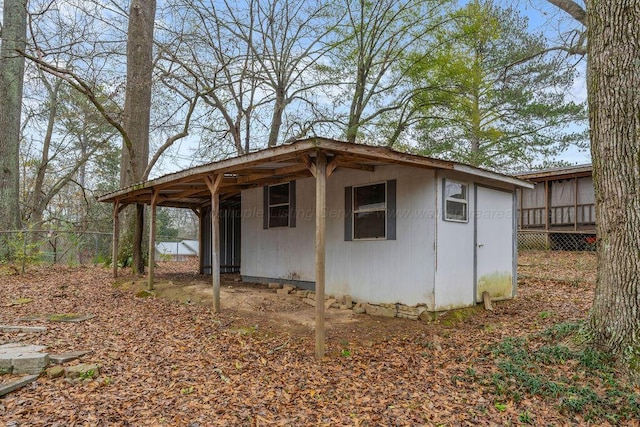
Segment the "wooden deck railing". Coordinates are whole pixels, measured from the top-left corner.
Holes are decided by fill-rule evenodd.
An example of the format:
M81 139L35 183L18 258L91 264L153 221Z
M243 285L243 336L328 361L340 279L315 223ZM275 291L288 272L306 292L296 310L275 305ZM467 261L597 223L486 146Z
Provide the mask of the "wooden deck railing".
M566 227L572 225L575 229L586 226L591 226L595 224L595 204L578 204L576 205L554 206L549 207L548 209L544 207L526 208L519 209L519 214L518 223L521 229L532 228L547 228L547 218L549 228L560 226Z

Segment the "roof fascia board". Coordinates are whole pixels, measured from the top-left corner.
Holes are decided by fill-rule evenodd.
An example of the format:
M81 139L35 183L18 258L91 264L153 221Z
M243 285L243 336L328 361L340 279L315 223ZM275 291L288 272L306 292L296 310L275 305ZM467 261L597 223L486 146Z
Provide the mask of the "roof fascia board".
M454 162L430 158L417 155L404 153L392 150L385 147L378 147L361 144L353 144L321 138L316 138L316 147L321 149L328 150L331 154L338 155L342 154L347 156L358 157L364 160L368 160L401 164L420 167L447 169L453 169Z
M526 179L546 177L550 177L583 173L592 173L593 168L592 164L583 164L581 165L553 168L527 171L513 175L522 179Z
M509 176L500 174L493 172L476 168L471 166L460 164L454 164L453 170L471 175L473 176L480 177L497 181L524 188L533 189L535 184Z
M240 166L247 167L257 164L287 160L296 157L302 153L314 148L310 141L301 141L294 144L275 147L248 154L203 165L166 175L146 182L133 185L99 197L97 201L109 201L123 195L131 193L133 191L146 189L170 183L173 181L183 178L188 179L186 182L202 179L212 173L224 173L232 171Z
M554 172L545 172L524 174L522 175L517 175L517 177L521 179L534 180L544 181L551 180L555 180L568 179L576 177L585 177L592 176L592 169L583 169L585 170L575 169L570 171Z
M183 184L187 185L191 182L202 180L213 173L233 173L262 164L280 162L295 159L299 160L303 155L312 153L319 150L338 156L343 155L351 159L359 159L388 164L396 164L424 168L453 170L498 181L525 188L534 188L531 184L516 178L487 171L449 161L436 159L395 151L388 148L349 143L320 137L309 138L291 144L274 147L217 162L199 166L170 174L142 183L130 186L99 197L97 201L106 202L118 202L130 203L135 202L143 194L154 188ZM183 182L177 184L178 179Z

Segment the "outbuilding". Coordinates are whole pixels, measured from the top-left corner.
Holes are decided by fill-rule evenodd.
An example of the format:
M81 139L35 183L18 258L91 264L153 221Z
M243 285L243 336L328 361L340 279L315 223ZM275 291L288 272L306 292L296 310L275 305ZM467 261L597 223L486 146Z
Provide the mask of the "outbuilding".
M212 272L214 293L219 292L220 259L229 251L240 255L234 258L244 280L255 282L285 282L316 290L320 302L325 292L337 297L348 295L355 301L384 306L413 307L436 311L475 305L487 291L493 300L512 298L516 292L517 188L533 188L531 184L513 177L458 163L398 152L389 149L314 137L178 172L103 196L100 201L114 203L115 220L122 206L133 203L150 204L154 213L157 205L192 208L201 220L201 272ZM234 207L233 221L219 222L226 203ZM153 267L149 265L149 279L153 282ZM117 243L117 221L113 223ZM233 243L225 239L227 235L233 235ZM151 242L154 235L152 214Z
M569 250L595 250L596 234L595 193L592 164L566 166L527 172L517 175L517 178L529 181L534 185L533 189L521 188L518 193L519 205L519 238L521 246L527 248Z
M155 261L174 261L181 262L197 258L199 255L199 240L181 240L179 241L170 241L156 242L155 251Z

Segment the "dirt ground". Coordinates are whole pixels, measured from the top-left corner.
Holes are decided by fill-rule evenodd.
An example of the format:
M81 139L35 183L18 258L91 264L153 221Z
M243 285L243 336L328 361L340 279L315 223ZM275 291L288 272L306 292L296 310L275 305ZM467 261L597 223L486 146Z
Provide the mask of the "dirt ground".
M268 285L242 282L239 274L222 274L220 294L221 306L223 310L230 309L240 312L249 319L253 318L276 324L278 328L289 334L306 335L313 333L315 322L315 307L304 303L302 298L293 293L289 295L278 295L274 289L268 289ZM164 262L159 265L157 279L154 284L153 295L187 305L193 304L211 306L213 301L211 276L194 274L197 270L197 263L173 262ZM325 326L327 330L344 329L353 324L358 324L358 329L369 329L372 323L379 323L380 319L354 314L352 310L342 310L335 308L330 308L325 311ZM116 281L116 285L139 294L147 289L148 283L145 278L136 280L126 277Z
M194 265L161 262L157 270L156 296L143 297L144 279L125 273L114 283L109 270L99 267L32 266L24 276L0 265L0 324L44 325L49 329L44 334L0 333L0 343L17 341L46 345L51 352L90 351L81 361L101 365L99 377L78 382L42 375L37 381L0 399L0 424L18 426L122 425L249 426L277 425L298 426L305 425L402 426L425 425L576 425L586 423L580 415L561 412L556 401L530 394L514 401L497 392L489 382L468 380L471 372L474 378L489 378L497 372L493 346L510 337L522 337L535 346L540 332L558 323L584 320L593 295L595 255L540 252L520 257L519 295L513 300L494 303L495 312L487 312L481 306L448 312L431 322L381 318L335 309L327 310L326 358L319 362L314 360L313 308L294 295L278 295L264 285L242 284L235 275L224 275L221 290L222 313L211 314L210 277L194 274ZM19 320L30 316L56 313L96 314L95 318L79 323ZM571 377L572 366L560 366Z
M251 317L276 324L278 328L289 333L305 336L313 332L315 321L315 308L302 302L300 297L278 295L265 284L247 283L242 282L239 274L221 274L221 306L223 310L229 309L249 314ZM589 287L595 283L595 252L527 251L520 255L518 265L518 273L521 289L529 283L540 281L560 282L565 285L585 286ZM196 274L198 270L197 261L186 262L164 262L159 264L153 293L163 298L188 305L193 304L212 306L212 291L211 276ZM414 323L400 319L389 322L381 318L355 314L350 310L332 308L325 311L325 325L328 330L353 331L352 340L377 333L383 333L380 328L392 328L396 323L403 330ZM129 275L115 281L117 285L138 293L147 289L148 283L145 278L132 280ZM450 318L465 317L480 310L480 306L459 311L438 313L445 322ZM589 303L592 299L588 298L584 303ZM520 292L520 297L528 295ZM355 326L349 329L348 325Z

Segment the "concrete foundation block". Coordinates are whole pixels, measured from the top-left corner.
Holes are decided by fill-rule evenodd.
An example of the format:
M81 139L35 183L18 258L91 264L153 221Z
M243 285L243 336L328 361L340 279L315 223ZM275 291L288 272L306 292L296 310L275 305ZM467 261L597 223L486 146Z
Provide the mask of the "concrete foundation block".
M328 309L332 307L332 305L336 303L338 301L335 299L329 299L325 301L324 306L325 304L325 309Z
M366 313L372 316L385 317L396 317L397 313L394 305L393 308L387 306L367 304L364 306Z

